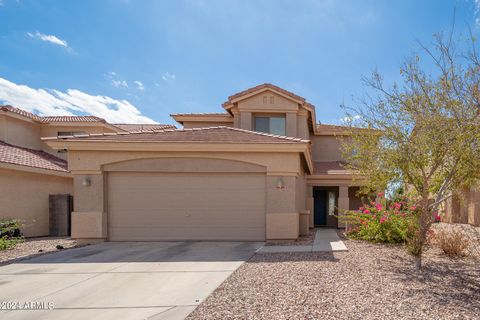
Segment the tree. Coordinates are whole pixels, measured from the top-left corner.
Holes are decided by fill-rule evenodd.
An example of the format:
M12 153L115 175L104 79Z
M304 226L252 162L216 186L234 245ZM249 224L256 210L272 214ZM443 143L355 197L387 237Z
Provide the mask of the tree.
M400 69L401 83L387 87L379 71L374 71L370 77L363 79L365 85L374 91L376 96L368 95L354 108L346 108L348 117L356 120L351 122L350 139L343 141L343 152L348 163L347 167L355 171L365 183L362 189L364 193L384 190L392 185L405 185L413 195L417 209L417 217L412 236L407 243L407 249L415 258L415 266L420 269L422 253L427 239L427 233L442 205L458 189L471 186L477 182L480 177L480 131L479 127L480 87L480 60L477 55L475 39L471 36L469 41L460 43L470 49L459 50L452 39L453 31L446 40L441 34L434 37L434 42L431 48L419 43L425 60L418 55L407 59ZM370 130L358 130L353 127L362 127ZM427 66L431 72L426 73Z

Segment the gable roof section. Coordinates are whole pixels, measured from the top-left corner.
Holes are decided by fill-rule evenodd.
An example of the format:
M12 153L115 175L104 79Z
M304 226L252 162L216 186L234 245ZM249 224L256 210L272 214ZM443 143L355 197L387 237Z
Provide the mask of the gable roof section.
M125 131L129 132L133 132L144 131L144 130L148 131L157 130L171 129L175 129L177 128L173 125L167 124L113 124L113 126L117 127Z
M3 105L5 106L0 106L0 111L9 112L31 120L37 122L42 122L42 120L40 116L34 114L18 108L13 107L9 105Z
M68 172L67 167L67 162L48 153L41 151L20 147L8 144L0 140L0 162L17 165L48 170L64 172Z
M296 101L301 103L305 103L305 98L299 96L291 92L269 83L264 83L237 93L228 97L228 100L221 106L226 107L243 97L248 96L255 93L260 91L261 92L266 90L264 89L269 89L275 91Z
M251 131L236 128L221 126L213 127L186 129L179 129L153 130L149 131L145 130L140 132L92 134L86 135L78 135L67 137L43 138L44 140L99 141L139 142L176 142L221 143L309 143L309 140L300 139Z

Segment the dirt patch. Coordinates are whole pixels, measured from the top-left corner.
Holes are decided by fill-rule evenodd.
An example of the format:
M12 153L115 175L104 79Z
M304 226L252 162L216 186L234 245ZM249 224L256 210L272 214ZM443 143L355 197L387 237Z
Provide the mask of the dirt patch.
M15 248L0 251L0 265L3 265L15 262L35 256L67 249L77 247L76 241L69 238L61 237L38 237L36 238L28 238L23 242L16 245ZM63 247L63 249L57 249L57 245Z

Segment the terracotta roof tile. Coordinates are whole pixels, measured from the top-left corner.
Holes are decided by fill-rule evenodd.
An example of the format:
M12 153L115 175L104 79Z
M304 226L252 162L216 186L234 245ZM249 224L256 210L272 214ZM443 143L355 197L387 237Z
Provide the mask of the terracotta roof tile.
M71 137L49 138L47 139L89 140L104 141L124 141L179 142L235 143L307 143L310 141L296 138L275 135L245 130L231 127L220 126L218 127L213 127L186 129L175 129L157 130L116 134L100 134L78 135Z
M42 117L41 118L43 123L60 122L99 122L106 123L105 119L94 116L44 116Z
M171 114L171 116L226 116L231 117L230 113L222 112L220 113L185 113Z
M0 109L1 111L10 112L23 116L35 121L40 122L42 121L40 116L34 114L18 108L8 105L3 105L5 106L0 106Z
M67 167L67 162L48 153L42 151L25 148L12 145L6 143L0 140L0 162L30 167L63 172L68 172Z
M119 128L128 132L142 131L145 130L149 131L154 130L175 129L176 129L176 126L168 124L113 124L114 126Z
M228 101L223 104L224 106L230 104L232 100L236 99L254 92L257 91L267 88L280 92L296 100L301 100L299 101L305 102L305 98L304 98L284 89L269 83L264 83L237 93L228 97Z

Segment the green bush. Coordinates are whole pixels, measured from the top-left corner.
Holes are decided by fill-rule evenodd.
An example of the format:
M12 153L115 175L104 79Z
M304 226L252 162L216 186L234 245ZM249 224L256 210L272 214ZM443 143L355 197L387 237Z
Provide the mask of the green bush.
M396 243L405 243L412 235L415 229L415 221L416 209L414 205L408 201L405 197L391 201L384 198L382 192L377 199L377 201L373 201L367 204L355 211L349 211L343 219L348 224L347 232L347 236L351 238L365 240L373 242Z
M13 248L17 244L24 241L21 231L22 224L20 220L14 219L2 218L4 219L0 219L0 250L4 250Z

